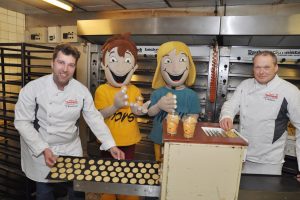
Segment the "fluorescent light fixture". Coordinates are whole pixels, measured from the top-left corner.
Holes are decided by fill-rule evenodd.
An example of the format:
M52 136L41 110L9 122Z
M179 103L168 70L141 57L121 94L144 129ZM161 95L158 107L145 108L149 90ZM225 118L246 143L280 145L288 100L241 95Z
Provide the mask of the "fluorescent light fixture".
M73 7L68 3L62 0L42 0L44 1L51 4L61 8L63 9L71 12L73 9Z

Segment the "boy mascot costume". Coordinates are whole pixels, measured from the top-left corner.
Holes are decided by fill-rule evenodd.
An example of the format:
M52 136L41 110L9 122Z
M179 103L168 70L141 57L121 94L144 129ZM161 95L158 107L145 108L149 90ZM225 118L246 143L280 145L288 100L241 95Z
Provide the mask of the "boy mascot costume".
M94 99L96 108L100 111L105 119L105 121L108 126L117 145L125 154L125 159L134 159L135 145L142 139L136 118L137 115L142 115L146 113L149 102L142 104L138 104L138 101L142 98L140 90L135 86L129 83L133 74L138 66L136 62L137 60L137 48L134 42L130 40L130 34L118 35L108 39L102 48L102 55L101 66L104 70L107 83L99 86L95 93L95 99ZM134 196L107 194L103 194L100 200L138 200L140 197ZM102 158L112 158L109 152L101 151Z
M148 116L154 116L153 125L149 138L154 142L155 159L160 161L161 155L162 133L162 123L168 113L177 112L181 118L186 114L194 114L198 118L200 111L200 102L197 93L186 87L194 84L196 76L196 70L189 48L184 43L177 41L172 41L162 44L159 48L157 54L157 65L152 84L152 88L156 89L151 96L151 103L148 112Z

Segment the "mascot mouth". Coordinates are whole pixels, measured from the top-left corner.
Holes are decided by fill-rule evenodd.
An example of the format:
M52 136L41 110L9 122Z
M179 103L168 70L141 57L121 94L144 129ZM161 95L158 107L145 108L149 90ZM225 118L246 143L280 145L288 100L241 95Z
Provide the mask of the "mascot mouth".
M116 82L120 84L124 82L125 81L127 77L130 72L130 71L126 74L122 76L117 76L111 69L110 71L111 73L113 78Z
M185 71L181 74L176 76L175 75L171 75L171 74L167 72L167 73L172 81L176 82L180 81Z

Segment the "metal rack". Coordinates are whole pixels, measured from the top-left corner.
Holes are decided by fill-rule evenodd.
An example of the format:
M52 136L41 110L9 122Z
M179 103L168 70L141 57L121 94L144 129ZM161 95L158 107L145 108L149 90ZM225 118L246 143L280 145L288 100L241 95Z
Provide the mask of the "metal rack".
M30 199L30 185L21 170L19 135L13 124L14 116L14 107L17 101L20 89L30 81L35 79L43 75L51 73L51 69L50 62L53 50L52 47L22 43L0 43L0 55L1 63L0 61L1 68L0 72L1 76L0 81L1 86L0 87L0 198L2 197L14 199Z

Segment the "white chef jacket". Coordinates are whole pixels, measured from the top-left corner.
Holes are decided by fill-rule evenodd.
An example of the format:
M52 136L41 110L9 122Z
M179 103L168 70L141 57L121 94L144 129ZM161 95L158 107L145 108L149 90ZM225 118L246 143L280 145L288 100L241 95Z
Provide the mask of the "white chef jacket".
M14 124L21 136L20 140L21 144L21 161L22 169L28 178L40 182L49 182L45 178L51 169L46 165L43 154L44 148L49 148L57 155L82 156L82 151L81 142L79 136L79 131L78 122L81 112L85 120L95 135L102 143L101 149L106 150L116 145L110 131L104 122L101 114L94 106L93 99L90 93L86 87L75 79L71 79L65 87L63 91L59 90L53 80L53 75L51 74L30 82L26 86L21 89L18 101L15 107L15 119Z
M298 88L292 84L280 78L276 75L268 84L264 85L259 84L254 78L245 80L239 85L231 98L227 101L224 104L221 111L220 120L227 117L233 119L238 112L240 113L240 133L247 138L249 143L246 159L247 160L253 163L258 163L265 164L266 168L271 164L281 166L284 161L284 150L287 138L287 123L289 119L296 128L296 148L299 170L300 162L300 140L299 136L300 124L300 93Z

